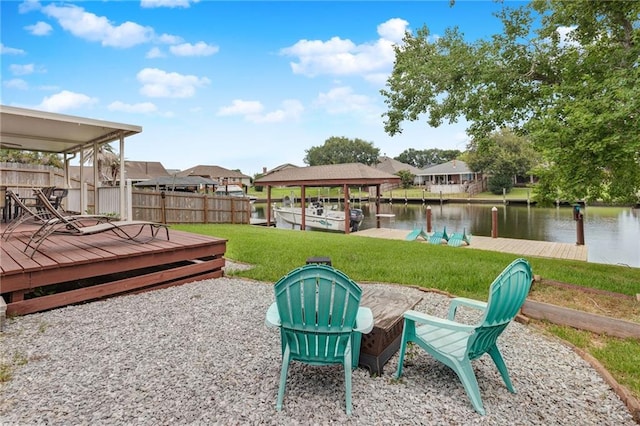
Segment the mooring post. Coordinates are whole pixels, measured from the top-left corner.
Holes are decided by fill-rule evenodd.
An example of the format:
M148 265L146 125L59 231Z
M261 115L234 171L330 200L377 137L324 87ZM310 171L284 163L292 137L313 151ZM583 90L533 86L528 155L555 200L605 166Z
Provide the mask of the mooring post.
M432 213L431 206L429 205L426 210L426 219L427 229L427 233L431 233L432 231Z
M498 211L497 207L494 206L492 209L492 227L491 234L492 238L497 238L498 236Z
M576 245L584 245L584 227L583 214L580 209L580 205L576 203L573 207L573 215L576 222L576 239L577 237Z

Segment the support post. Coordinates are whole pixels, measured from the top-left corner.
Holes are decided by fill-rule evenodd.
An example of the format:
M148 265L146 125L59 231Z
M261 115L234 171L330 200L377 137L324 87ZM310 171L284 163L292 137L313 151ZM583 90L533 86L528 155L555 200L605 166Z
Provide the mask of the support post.
M431 233L432 231L432 212L430 204L429 206L427 206L426 216L427 232L427 233Z
M584 239L584 226L583 215L584 214L580 213L577 222L577 245L583 245L585 244Z
M491 234L492 238L497 238L498 236L498 211L497 207L494 206L492 209L492 227Z

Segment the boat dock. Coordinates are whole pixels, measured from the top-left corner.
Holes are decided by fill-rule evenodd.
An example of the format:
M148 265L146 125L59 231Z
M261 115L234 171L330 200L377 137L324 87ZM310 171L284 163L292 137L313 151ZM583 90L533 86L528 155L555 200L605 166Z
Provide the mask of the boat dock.
M587 261L587 246L573 243L565 243L506 238L495 238L479 236L471 236L471 245L459 247L461 248L487 250L507 253L511 253L523 256L529 256L553 258L569 260ZM373 228L359 231L348 235L404 240L411 231L404 229ZM427 242L418 238L417 242Z

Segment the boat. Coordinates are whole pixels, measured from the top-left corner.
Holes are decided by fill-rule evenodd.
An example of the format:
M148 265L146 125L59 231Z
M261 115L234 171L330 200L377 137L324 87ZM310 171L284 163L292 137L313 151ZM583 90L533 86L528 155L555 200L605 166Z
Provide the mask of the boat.
M305 208L305 225L307 229L312 229L334 231L345 232L345 212L334 208L326 209L321 201L315 201ZM273 205L274 217L278 220L285 222L293 226L297 225L300 226L302 222L302 208L295 206L286 196L282 206ZM364 218L363 209L350 208L349 232L354 232L358 230Z

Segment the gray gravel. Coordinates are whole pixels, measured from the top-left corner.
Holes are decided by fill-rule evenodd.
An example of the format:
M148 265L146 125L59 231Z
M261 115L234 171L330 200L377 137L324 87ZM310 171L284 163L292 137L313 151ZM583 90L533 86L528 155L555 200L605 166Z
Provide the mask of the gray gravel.
M371 377L365 369L353 371L353 415L345 416L342 367L313 367L292 362L282 412L275 411L275 403L280 371L279 332L264 327L265 312L273 300L272 284L234 278L219 278L137 295L125 296L6 320L5 332L0 334L0 362L11 365L11 380L0 384L0 425L60 424L67 425L133 424L142 425L216 424L383 424L636 425L625 406L597 373L571 349L518 323L512 323L501 337L499 343L518 394L509 394L488 355L474 362L487 416L476 415L455 373L417 349L410 352L401 382L392 379L397 365L397 354L388 362L381 377ZM418 309L435 315L446 316L447 297L423 292L424 298ZM471 315L463 310L461 319L472 320ZM418 292L409 288L398 287L398 291Z

